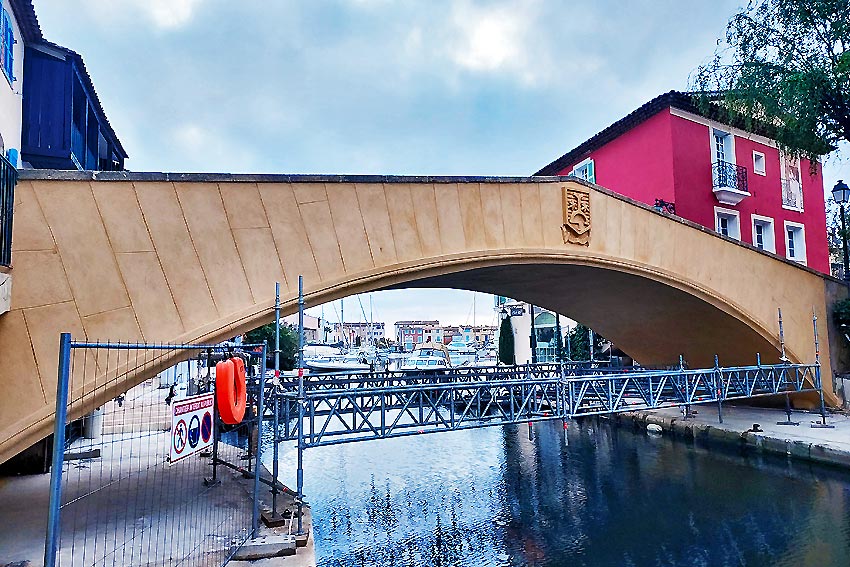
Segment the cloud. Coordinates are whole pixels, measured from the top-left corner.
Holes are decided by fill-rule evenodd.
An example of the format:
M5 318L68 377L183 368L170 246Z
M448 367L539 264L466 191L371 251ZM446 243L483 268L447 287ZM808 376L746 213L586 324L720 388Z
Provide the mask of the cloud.
M139 7L146 11L155 24L163 28L174 28L182 26L192 18L194 10L203 0L140 0L138 3Z
M119 22L127 24L132 23L137 23L139 15L148 20L158 28L164 30L172 30L180 28L188 24L192 19L198 8L204 0L92 0L86 4L90 14L100 21L112 24Z
M537 13L536 6L537 2L533 0L518 0L495 5L479 6L470 2L463 2L456 4L452 12L451 21L455 38L449 44L448 57L458 66L469 71L483 73L504 72L518 76L524 84L533 84L540 78L531 64L531 50L534 46L531 40L530 33Z
M186 164L186 170L202 171L237 172L242 172L251 170L252 159L251 154L239 145L238 138L223 132L193 123L184 123L172 129L170 133L171 146L170 151L179 162Z

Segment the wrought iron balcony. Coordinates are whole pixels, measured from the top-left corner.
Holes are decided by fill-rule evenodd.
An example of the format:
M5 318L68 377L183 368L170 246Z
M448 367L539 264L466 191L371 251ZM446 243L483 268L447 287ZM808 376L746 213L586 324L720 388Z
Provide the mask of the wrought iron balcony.
M712 169L713 191L720 203L730 205L736 205L745 198L750 195L748 188L747 171L743 166L739 166L735 164L723 161L718 161L713 163Z
M0 266L11 266L11 260L12 226L14 199L14 190L18 176L16 168L0 153Z

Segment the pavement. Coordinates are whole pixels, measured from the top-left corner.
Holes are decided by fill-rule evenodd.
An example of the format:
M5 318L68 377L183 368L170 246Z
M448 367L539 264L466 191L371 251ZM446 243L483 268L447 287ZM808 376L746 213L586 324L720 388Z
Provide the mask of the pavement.
M104 435L101 443L102 457L67 462L64 470L63 501L79 499L63 507L61 565L90 565L105 554L106 564L127 565L172 565L190 553L204 563L217 564L232 544L247 536L250 529L253 480L223 466L217 470L221 485L206 488L202 479L211 473L209 458L194 456L172 467L165 463L160 442L138 444L138 438L120 440L121 435ZM42 566L47 519L50 474L0 478L0 566L22 562L33 567ZM287 559L286 565L316 565L310 537L307 547L299 547L297 555ZM238 460L238 449L222 444L221 450L231 454L229 461ZM73 451L84 450L94 443L82 439L71 447ZM291 497L282 496L280 510L291 506ZM312 526L308 508L304 520L307 530ZM168 432L148 432L152 441ZM281 565L267 560L259 565Z
M850 468L850 415L843 413L829 413L826 422L832 428L816 428L811 425L821 423L821 414L800 410L792 411L791 420L800 425L778 425L777 422L786 421L785 410L727 405L723 405L723 423L719 423L717 409L714 405L693 406L697 413L685 421L679 407L620 414L613 418L620 422L632 422L642 425L653 423L659 425L664 431L691 438L704 438L751 447L757 450L788 455L797 458ZM754 431L754 424L758 424L758 431Z

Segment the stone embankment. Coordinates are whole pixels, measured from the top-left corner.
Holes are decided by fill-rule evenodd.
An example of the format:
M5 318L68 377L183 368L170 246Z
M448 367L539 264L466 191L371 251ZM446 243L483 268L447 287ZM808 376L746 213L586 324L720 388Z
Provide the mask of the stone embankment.
M819 414L801 411L793 411L791 420L799 425L781 425L777 422L786 421L786 413L780 410L731 406L723 407L723 423L719 423L716 407L700 406L691 418L685 420L681 411L674 408L661 410L625 413L616 415L611 419L622 425L631 425L645 430L649 424L659 425L664 433L687 439L709 442L715 442L763 453L771 453L829 465L850 468L850 416L842 414L829 414L826 421L831 428L811 427L821 422Z

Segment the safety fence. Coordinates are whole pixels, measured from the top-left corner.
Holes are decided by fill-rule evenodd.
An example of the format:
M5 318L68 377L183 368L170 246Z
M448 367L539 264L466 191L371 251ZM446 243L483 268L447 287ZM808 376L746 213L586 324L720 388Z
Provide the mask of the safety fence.
M263 405L266 345L208 345L104 343L74 342L67 333L61 337L49 518L45 547L45 566L224 565L258 526L258 439L262 439L262 423L255 410ZM216 362L238 358L246 367L247 411L241 424L224 425L216 405Z

